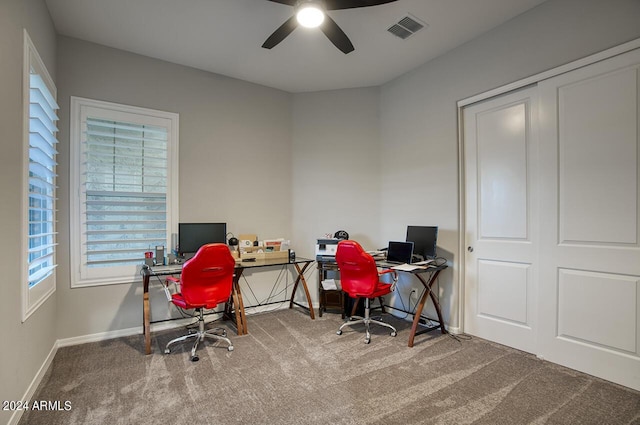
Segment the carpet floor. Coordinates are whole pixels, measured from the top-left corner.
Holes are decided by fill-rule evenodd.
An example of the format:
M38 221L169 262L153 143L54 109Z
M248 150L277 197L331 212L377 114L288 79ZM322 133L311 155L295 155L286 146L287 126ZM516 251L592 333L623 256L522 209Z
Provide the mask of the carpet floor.
M60 348L32 399L59 402L60 409L45 411L30 410L23 415L19 423L23 425L85 424L370 424L375 425L404 424L627 424L640 425L640 393L539 359L532 355L480 339L459 340L434 332L418 336L414 348L407 347L410 323L385 315L384 320L398 327L398 336L394 338L382 327L373 327L371 343L367 345L361 328L347 328L340 337L335 332L342 322L339 315L331 314L312 320L299 309L277 311L248 317L249 335L238 336L228 331L236 349L230 353L223 344L207 342L199 347L200 362L190 362L190 344L174 348L171 354L163 354L164 345L171 339L184 333L184 328L154 334L152 340L153 355L144 355L142 335Z

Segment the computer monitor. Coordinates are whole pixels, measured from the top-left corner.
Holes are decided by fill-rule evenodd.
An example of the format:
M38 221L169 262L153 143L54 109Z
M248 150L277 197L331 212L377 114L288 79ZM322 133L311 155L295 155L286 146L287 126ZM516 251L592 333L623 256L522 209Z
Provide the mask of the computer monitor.
M178 236L178 256L185 258L193 256L198 250L202 246L209 243L226 243L226 223L179 223Z
M414 243L414 255L421 256L423 260L432 259L436 258L436 249L438 229L438 226L415 226L411 225L407 227L407 233L406 240Z

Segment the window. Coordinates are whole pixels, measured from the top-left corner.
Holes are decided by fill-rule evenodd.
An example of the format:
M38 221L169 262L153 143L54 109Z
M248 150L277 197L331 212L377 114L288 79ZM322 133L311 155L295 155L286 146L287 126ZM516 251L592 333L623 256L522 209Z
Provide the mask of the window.
M24 101L24 117L25 177L23 185L25 217L23 228L25 237L25 259L24 264L25 276L22 287L22 316L24 321L55 291L56 245L56 151L57 115L56 88L27 32L24 31L23 93Z
M144 252L159 246L169 247L177 225L177 175L178 115L171 113L87 99L71 97L71 247L72 287L134 282L139 278L139 268L144 262Z

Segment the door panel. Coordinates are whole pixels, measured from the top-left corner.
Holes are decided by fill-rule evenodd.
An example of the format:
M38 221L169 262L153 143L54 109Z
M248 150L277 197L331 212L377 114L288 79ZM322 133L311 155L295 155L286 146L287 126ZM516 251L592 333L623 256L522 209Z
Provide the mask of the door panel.
M559 125L560 179L559 185L561 242L571 242L637 244L638 191L637 176L637 69L625 69L558 86L557 98L559 102L558 115ZM615 222L603 224L603 217L615 217Z
M535 227L536 207L536 193L530 188L535 175L534 165L536 157L535 116L536 101L534 89L529 88L467 107L463 110L464 134L466 207L466 243L469 248L465 255L465 309L464 324L465 332L490 340L531 352L535 349L536 253Z
M483 239L493 238L526 240L528 227L527 176L527 133L525 124L526 108L525 103L514 103L488 110L476 115L476 132L479 196L479 237Z
M577 270L560 269L558 280L558 337L572 340L589 345L633 354L636 350L638 329L636 320L638 279L628 276ZM597 311L616 312L610 315L610 320L596 320L593 314Z
M478 265L478 302L477 315L484 317L509 322L516 325L528 326L527 319L529 313L527 302L531 284L530 273L531 266L527 264L522 264L497 261L479 260Z
M604 378L640 390L640 248L638 234L640 218L638 204L640 196L639 137L640 121L638 71L640 52L635 51L540 82L540 168L541 205L540 260L544 267L540 269L539 354L548 360Z

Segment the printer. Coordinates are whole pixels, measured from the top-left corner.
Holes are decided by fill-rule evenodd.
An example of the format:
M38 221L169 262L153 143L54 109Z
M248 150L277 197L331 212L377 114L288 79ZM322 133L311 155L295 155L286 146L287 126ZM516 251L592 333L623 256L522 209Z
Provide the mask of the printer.
M338 243L341 239L333 238L327 238L323 239L317 239L316 248L316 261L321 262L331 262L335 261L335 257L337 249Z

